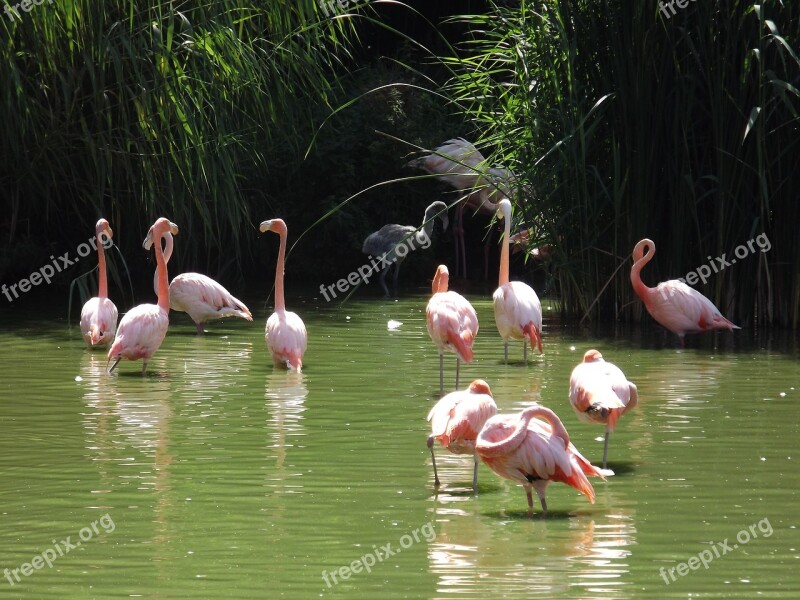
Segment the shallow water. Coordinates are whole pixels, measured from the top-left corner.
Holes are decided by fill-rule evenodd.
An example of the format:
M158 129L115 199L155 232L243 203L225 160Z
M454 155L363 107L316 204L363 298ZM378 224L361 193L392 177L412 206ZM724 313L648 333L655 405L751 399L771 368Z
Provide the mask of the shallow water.
M470 297L482 321L473 364L462 367L462 388L475 377L488 380L501 411L516 411L536 400L560 414L576 446L595 464L602 459L602 428L578 422L567 402L569 373L589 347L597 348L639 386L640 405L622 419L610 442L609 465L617 474L606 482L595 480L596 504L561 483L548 487L549 516L528 518L524 491L480 466L478 497L471 495L471 459L436 451L443 486L434 494L425 416L438 395L438 358L424 326L425 295L390 301L370 298L335 307L313 299L287 302L305 321L311 336L302 376L273 369L262 336L268 308L255 300L255 324L232 319L209 324L207 336L197 337L188 316L173 313L170 332L142 378L141 363L124 362L109 376L104 353L86 352L75 324L70 331L56 306L49 317L20 307L1 315L0 362L3 366L0 450L0 569L10 569L0 581L2 597L159 598L526 598L733 597L796 598L800 587L800 491L797 406L800 390L798 343L790 336L754 339L748 331L693 336L683 351L651 321L638 330L590 331L561 325L550 310L545 314L544 355L533 354L525 367L519 343L510 347L512 363L505 367L488 297ZM15 570L49 549L56 558L27 574ZM371 569L343 577L338 570L364 556ZM712 557L706 568L695 559L680 572L678 565L705 551ZM453 389L454 358L446 357L446 386ZM397 332L386 329L390 318L403 322Z

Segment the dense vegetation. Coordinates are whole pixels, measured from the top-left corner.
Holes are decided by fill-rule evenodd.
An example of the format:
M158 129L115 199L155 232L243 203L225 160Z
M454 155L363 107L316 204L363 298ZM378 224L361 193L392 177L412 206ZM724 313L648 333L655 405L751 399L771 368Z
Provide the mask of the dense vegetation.
M409 152L462 134L520 176L519 220L535 228L532 245L551 244L549 263L536 265L537 279L571 317L639 316L627 277L633 243L646 236L655 240L659 253L644 274L649 283L681 276L763 233L772 249L748 256L697 287L742 325L773 323L796 328L800 322L800 246L794 238L799 218L794 183L800 137L800 5L788 2L693 2L673 14L656 2L548 0L465 3L455 9L474 13L442 20L441 9L428 21L412 7L393 2L352 3L334 19L312 0L191 3L80 0L36 6L12 19L0 14L0 95L6 125L0 141L0 193L7 208L0 224L0 280L15 280L87 238L101 213L126 234L115 239L133 272L146 274L144 254L130 232L144 232L155 217L164 213L183 227L174 264L230 280L267 263L256 229L258 221L278 214L288 219L293 239L328 214L296 247L291 272L319 284L319 272L347 273L363 259L358 255L363 235L386 222L418 223L425 205L445 188L424 178L387 183L413 174L403 168Z

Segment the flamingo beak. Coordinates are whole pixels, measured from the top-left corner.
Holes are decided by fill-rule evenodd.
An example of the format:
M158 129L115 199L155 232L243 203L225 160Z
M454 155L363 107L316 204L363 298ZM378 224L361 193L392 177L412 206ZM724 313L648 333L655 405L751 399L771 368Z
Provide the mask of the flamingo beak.
M145 250L149 251L153 244L152 227L148 232L148 233L142 245Z
M93 346L100 342L101 334L97 325L92 325L90 328L90 340Z
M177 235L179 234L179 230L178 226L174 223L170 221L170 233L173 235Z

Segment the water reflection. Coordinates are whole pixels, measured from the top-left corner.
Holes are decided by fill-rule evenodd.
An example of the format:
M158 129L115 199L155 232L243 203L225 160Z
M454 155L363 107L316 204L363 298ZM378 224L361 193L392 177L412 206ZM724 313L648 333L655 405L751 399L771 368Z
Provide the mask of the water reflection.
M287 468L286 462L289 449L301 443L304 432L303 420L306 409L305 402L308 392L306 384L306 374L274 369L267 377L264 396L267 408L267 427L271 441L270 447L275 458L275 466L278 472L276 477L282 482L289 476L300 476L300 472L289 473L285 472ZM276 485L275 493L301 493L301 486L297 484L287 485L282 490Z

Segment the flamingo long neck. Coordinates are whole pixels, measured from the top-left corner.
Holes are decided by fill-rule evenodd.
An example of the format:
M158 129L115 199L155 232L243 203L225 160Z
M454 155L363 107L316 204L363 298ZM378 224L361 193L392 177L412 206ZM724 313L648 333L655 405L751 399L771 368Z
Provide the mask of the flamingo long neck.
M445 271L441 270L437 270L433 282L432 286L432 290L434 294L439 293L443 293L448 291L449 283L449 273Z
M279 254L277 260L275 280L275 312L285 312L284 283L284 270L287 230L285 226L281 226L278 230L280 238Z
M170 307L169 294L169 290L167 264L162 246L162 239L168 235L167 244L169 247L171 239L171 235L167 234L161 234L156 241L156 254L157 268L156 272L157 278L157 286L158 306L168 312Z
M96 235L97 240L98 260L99 279L98 292L98 298L108 298L108 293L106 263L104 253L104 248L102 242L101 232L97 232Z
M504 218L504 234L502 242L500 262L499 281L499 287L509 283L509 263L510 243L511 215L509 214L507 218Z
M535 417L541 418L551 424L553 435L563 439L566 448L569 444L569 435L557 415L551 410L541 406L536 406L524 410L521 414L520 418L511 434L503 440L488 443L481 441L480 446L480 455L488 457L495 457L504 455L514 451L524 440L527 433L530 420Z
M173 253L174 245L174 239L170 231L164 234L165 245L164 243L164 254L165 264L169 265L168 264ZM157 269L154 275L154 288L158 294L158 281L159 273ZM159 240L158 242L159 246L161 245Z
M648 252L637 259L636 258L631 270L630 279L635 292L640 298L645 299L654 289L649 287L642 281L640 273L644 266L652 259L656 249L652 246L648 246Z

